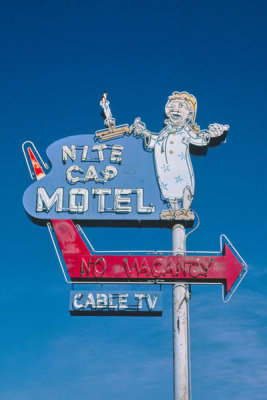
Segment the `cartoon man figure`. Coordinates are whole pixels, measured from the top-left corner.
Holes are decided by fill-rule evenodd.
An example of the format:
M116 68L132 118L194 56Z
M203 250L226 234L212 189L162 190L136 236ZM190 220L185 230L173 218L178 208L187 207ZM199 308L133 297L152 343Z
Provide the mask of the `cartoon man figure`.
M197 107L197 102L194 96L185 92L175 92L169 97L165 107L165 113L167 118L164 122L165 126L159 134L155 134L147 130L145 124L137 117L134 122L129 131L136 136L143 136L145 146L149 149L153 149L154 155L155 171L161 193L163 199L167 201L169 206L169 210L163 210L160 216L161 219L190 220L194 220L194 214L190 209L194 194L195 188L194 175L189 150L189 145L202 146L208 146L210 139L220 137L230 129L228 125L213 124L209 125L208 130L200 130L195 123Z

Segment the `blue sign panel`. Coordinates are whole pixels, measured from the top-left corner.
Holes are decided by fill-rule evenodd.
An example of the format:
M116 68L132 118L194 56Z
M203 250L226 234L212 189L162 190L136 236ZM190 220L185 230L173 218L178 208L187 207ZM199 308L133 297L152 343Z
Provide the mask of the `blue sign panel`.
M91 315L98 316L102 315L131 316L162 316L162 292L156 291L143 292L131 291L127 292L95 291L80 291L74 290L70 292L70 301L69 308L70 314L75 316L80 315L80 316Z
M70 219L80 221L87 221L87 225L94 225L97 220L99 225L109 225L113 221L118 225L131 225L134 221L137 225L145 221L150 225L159 220L163 205L154 171L153 154L144 149L142 140L133 136L127 136L111 139L104 142L98 141L94 135L80 135L64 138L54 143L48 147L47 154L52 166L51 171L40 180L33 183L24 193L23 201L25 210L34 221L41 223L53 219Z

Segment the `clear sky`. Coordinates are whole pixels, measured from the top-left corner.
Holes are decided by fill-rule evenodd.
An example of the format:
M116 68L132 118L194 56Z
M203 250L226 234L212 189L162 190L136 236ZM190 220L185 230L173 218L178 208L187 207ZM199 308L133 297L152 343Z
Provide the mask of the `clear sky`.
M133 1L12 1L0 2L0 129L2 140L2 250L1 277L0 400L59 399L68 400L73 398L98 400L124 398L131 400L172 398L172 346L171 287L163 288L164 312L161 318L113 317L70 317L68 310L70 288L64 281L46 228L32 224L23 211L22 194L31 182L21 150L22 141L33 140L42 156L53 141L74 134L85 134L104 127L100 116L99 101L103 91L108 91L112 111L118 123L131 123L139 115L151 131L158 132L162 129L166 99L174 90L187 91L195 95L198 101L197 123L204 129L213 122L231 125L227 142L209 150L206 157L193 157L196 185L193 208L200 215L201 227L188 238L187 247L192 250L218 250L221 232L229 237L249 266L249 272L230 302L226 305L221 302L221 286L205 287L194 286L190 306L192 381L193 399L265 400L267 389L266 291L267 277L265 252L266 222L264 207L266 203L266 126L264 117L266 104L266 5L265 1ZM134 229L97 228L86 230L96 249L171 249L171 232L165 229Z

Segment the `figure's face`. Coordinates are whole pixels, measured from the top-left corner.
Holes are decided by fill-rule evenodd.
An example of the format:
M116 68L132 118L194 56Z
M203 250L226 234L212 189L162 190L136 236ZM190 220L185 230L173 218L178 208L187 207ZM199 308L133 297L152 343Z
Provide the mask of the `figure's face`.
M191 116L192 110L189 103L186 101L176 99L178 100L172 100L168 102L165 108L165 111L166 115L172 123L173 125L182 126L189 120Z

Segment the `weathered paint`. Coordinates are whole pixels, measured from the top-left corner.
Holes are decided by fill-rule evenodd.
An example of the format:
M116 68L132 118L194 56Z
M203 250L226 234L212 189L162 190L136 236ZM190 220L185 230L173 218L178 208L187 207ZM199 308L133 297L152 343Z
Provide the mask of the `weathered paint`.
M189 400L190 388L190 376L189 359L190 355L189 346L189 323L188 325L189 317L189 294L187 285L183 283L173 285L172 313L173 311L173 372L174 394L174 400ZM182 225L175 225L172 230L172 250L177 254L183 255L186 250L186 243L185 230Z
M131 281L158 281L173 282L177 281L192 282L200 282L224 283L225 295L229 292L235 281L241 273L243 267L227 245L225 245L223 255L219 256L192 256L170 255L166 256L160 255L147 255L147 254L135 256L131 255L101 255L91 254L86 246L72 221L68 221L52 220L52 224L71 279L83 281L119 281L124 282Z

